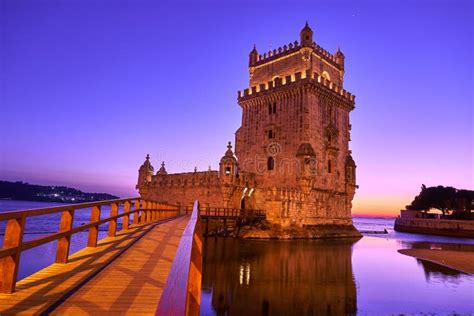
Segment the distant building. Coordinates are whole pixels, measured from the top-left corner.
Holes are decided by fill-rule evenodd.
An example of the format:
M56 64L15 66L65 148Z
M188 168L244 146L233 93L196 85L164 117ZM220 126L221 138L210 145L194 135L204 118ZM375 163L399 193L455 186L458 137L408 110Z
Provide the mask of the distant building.
M266 211L268 221L284 226L295 225L299 226L329 224L352 225L351 208L356 187L356 166L349 149L350 129L349 113L354 109L355 96L343 89L344 73L344 54L338 49L335 54L331 54L313 42L313 32L307 23L300 33L300 40L262 54L254 47L249 56L249 67L250 83L249 88L238 92L238 103L242 109L242 124L236 133L235 156L230 142L217 170L172 174L166 173L164 162L156 175L148 157L140 168L137 187L143 197L156 200L189 205L197 198L203 206L261 209Z

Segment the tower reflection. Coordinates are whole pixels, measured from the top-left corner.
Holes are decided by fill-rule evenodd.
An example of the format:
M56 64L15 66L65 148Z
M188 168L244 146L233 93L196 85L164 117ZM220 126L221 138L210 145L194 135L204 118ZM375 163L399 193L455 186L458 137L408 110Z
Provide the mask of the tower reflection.
M351 315L357 312L356 287L352 270L351 251L354 240L275 241L254 241L225 238L208 238L205 243L204 254L203 295L212 295L212 311L202 310L202 314L214 313L218 315Z

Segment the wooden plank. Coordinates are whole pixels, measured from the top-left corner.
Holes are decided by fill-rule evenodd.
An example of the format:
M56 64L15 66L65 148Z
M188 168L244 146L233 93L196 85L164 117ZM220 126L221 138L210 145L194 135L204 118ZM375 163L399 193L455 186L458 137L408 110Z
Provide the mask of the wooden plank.
M134 207L135 213L134 211L133 220L133 224L139 225L139 214L140 204L140 200L137 199L135 202Z
M63 237L58 240L55 263L67 263L69 254L71 236L69 235ZM64 210L61 216L60 227L60 232L66 232L71 230L72 228L74 216L74 209Z
M129 226L129 216L131 216L127 213L130 211L131 204L129 201L125 201L127 202L124 202L124 207L123 211L126 215L123 217L122 222L122 230L128 230Z
M79 226L74 228L69 231L55 233L45 236L33 239L28 241L24 241L21 245L21 252L50 242L61 238L66 236L70 236L74 234L88 229L94 226L103 224L113 219L116 219L124 215L122 214L116 216L110 217L99 221L93 224L87 224ZM10 248L0 250L0 258L8 256L17 250L12 248Z
M156 311L156 315L199 315L200 309L201 284L202 274L202 236L201 223L199 219L198 201L195 201L190 221L187 225L180 240L179 246L173 261L172 267L167 279L158 307Z
M15 288L21 254L20 249L23 237L24 227L26 219L24 216L20 218L12 219L8 220L5 230L3 248L13 248L17 250L10 255L11 256L0 258L0 293L11 293L15 291Z
M110 237L114 237L116 235L117 219L115 218L109 222L108 232L108 236ZM113 203L111 204L110 217L118 216L118 203Z
M0 315L21 314L38 314L42 312L70 291L89 278L94 273L108 264L113 266L115 257L139 238L144 235L136 244L124 252L117 260L136 247L141 242L147 240L147 243L139 247L132 256L127 256L128 259L123 261L136 277L135 285L141 282L144 286L131 286L127 298L133 298L133 291L140 292L143 300L148 302L156 308L157 300L153 301L149 294L144 295L144 293L153 293L150 289L157 291L155 283L165 279L166 275L159 273L149 265L151 261L156 265L158 261L162 266L171 265L170 260L173 256L172 252L159 250L155 253L150 253L150 245L156 246L157 242L164 248L173 248L172 243L177 245L178 241L169 240L162 225L167 225L169 231L180 220L187 220L178 218L170 221L151 225L132 225L128 231L119 231L115 237L107 237L99 241L96 248L86 248L71 255L67 264L54 264L22 280L17 283L17 291L11 294L0 294ZM114 273L112 281L104 282L104 287L93 295L97 301L110 289L117 292L124 289L118 285ZM140 269L141 265L149 268L141 268L143 276L139 276L133 269ZM116 311L110 307L109 311L101 310L100 314ZM138 306L131 304L130 310L136 311ZM155 235L148 237L149 233L156 231ZM109 268L107 268L95 276L99 276ZM153 276L146 278L147 273ZM142 256L135 255L142 252Z
M79 310L88 314L100 314L113 311L119 314L132 314L139 312L149 315L154 314L172 264L171 261L175 254L181 237L189 217L180 217L179 219L157 226L100 273L60 305L53 313L57 315L73 314Z
M99 227L99 225L95 225L89 229L88 241L87 246L90 247L95 247L97 246ZM92 224L97 222L100 221L101 210L101 206L93 206L91 209L91 214L90 223Z

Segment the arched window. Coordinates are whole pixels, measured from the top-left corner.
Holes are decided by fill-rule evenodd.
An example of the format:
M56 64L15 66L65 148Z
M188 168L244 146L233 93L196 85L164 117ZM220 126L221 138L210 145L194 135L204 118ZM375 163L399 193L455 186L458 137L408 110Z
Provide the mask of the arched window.
M329 81L330 81L330 77L328 73L329 72L323 71L323 73L321 75L322 77Z
M272 104L270 104L272 103L268 104L269 113L271 116L272 112Z
M269 130L268 134L268 138L270 139L274 138L274 134L272 130Z
M231 173L231 167L230 166L226 166L225 169L225 174L228 175Z
M273 114L276 114L276 101L273 105Z
M331 164L331 160L328 160L328 173L331 173L331 168L332 170L331 166L332 168Z
M267 169L270 170L274 170L274 159L273 157L269 157L267 161Z

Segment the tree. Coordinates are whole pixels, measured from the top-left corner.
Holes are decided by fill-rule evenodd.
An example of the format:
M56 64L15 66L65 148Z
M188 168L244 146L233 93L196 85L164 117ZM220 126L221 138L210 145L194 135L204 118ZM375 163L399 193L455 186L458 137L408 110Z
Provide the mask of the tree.
M407 209L428 212L431 207L431 203L429 195L429 192L427 192L427 188L423 183L421 189L419 196L418 194L408 207L407 205Z
M467 190L461 189L463 190L457 190L453 203L453 213L455 217L461 219L465 218L466 219L470 219L470 214L473 209L474 211L474 191Z
M407 209L414 210L420 210L426 212L433 208L441 211L446 216L451 210L456 218L470 218L470 214L474 207L473 203L474 201L474 191L466 190L459 190L453 187L445 187L440 185L435 187L427 187L423 184L421 188L420 194L415 197L411 204L407 206Z

